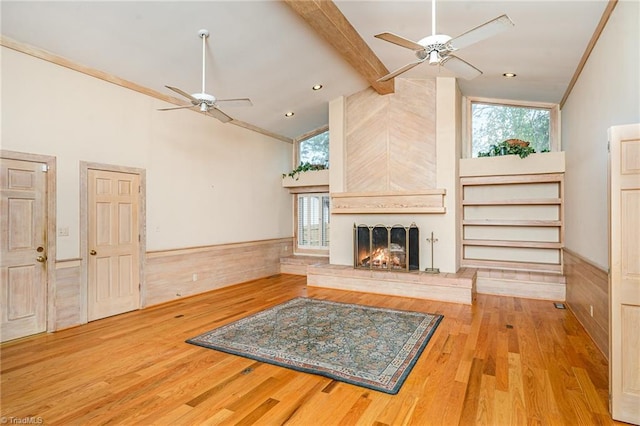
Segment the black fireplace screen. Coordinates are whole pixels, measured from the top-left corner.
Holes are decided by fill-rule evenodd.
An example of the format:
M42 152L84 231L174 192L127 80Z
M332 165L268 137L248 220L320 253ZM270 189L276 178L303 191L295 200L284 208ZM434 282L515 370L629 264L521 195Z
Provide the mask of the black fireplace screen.
M407 271L419 270L419 233L416 225L412 224L408 227L399 225L389 226L381 225L371 226L354 224L354 267L364 269Z

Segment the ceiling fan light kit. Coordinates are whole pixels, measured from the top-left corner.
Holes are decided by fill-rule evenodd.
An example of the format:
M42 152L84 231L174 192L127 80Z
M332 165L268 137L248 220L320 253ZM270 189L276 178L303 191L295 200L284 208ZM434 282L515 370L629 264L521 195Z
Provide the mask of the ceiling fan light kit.
M441 59L439 55L438 51L434 50L429 53L429 62L431 65L438 64L440 63Z
M436 1L432 0L432 35L423 38L416 42L390 32L386 32L375 35L375 37L414 51L418 61L410 63L382 77L377 81L387 81L409 70L427 60L430 65L443 66L451 71L457 76L469 80L481 75L482 71L453 54L455 51L493 36L514 26L513 22L506 14L498 17L468 31L454 38L446 35L436 33Z
M206 40L209 36L209 31L205 29L198 30L198 35L202 40L202 89L200 93L190 94L178 88L166 85L167 88L181 95L190 101L191 105L166 108L159 109L159 111L164 111L180 109L191 109L198 110L203 113L211 116L224 123L232 121L232 118L218 108L218 103L225 103L229 106L251 106L252 104L249 98L222 99L218 99L214 96L206 93L205 85L206 71L205 63L206 53Z

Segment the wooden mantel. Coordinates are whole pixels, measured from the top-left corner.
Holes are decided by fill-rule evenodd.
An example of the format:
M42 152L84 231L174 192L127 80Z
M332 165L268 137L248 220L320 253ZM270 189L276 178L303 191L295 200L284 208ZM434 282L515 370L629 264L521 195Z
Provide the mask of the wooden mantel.
M430 189L421 191L383 192L354 192L332 193L331 196L332 200L331 209L332 214L375 214L379 213L396 214L434 214L432 213L441 214L446 212L444 205L444 197L446 193L446 189Z

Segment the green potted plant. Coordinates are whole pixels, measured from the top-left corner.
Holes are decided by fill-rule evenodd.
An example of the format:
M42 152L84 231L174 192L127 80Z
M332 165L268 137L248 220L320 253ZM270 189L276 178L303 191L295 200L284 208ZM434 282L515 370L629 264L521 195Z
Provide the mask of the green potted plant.
M488 151L480 152L478 153L478 157L488 157L508 155L517 155L521 158L524 158L531 154L536 152L534 148L530 146L529 142L518 139L509 139L499 143L491 145Z
M328 168L327 164L312 164L308 162L302 162L299 166L292 170L291 172L282 174L282 178L290 177L295 180L298 180L300 174L309 171L320 170L324 170Z

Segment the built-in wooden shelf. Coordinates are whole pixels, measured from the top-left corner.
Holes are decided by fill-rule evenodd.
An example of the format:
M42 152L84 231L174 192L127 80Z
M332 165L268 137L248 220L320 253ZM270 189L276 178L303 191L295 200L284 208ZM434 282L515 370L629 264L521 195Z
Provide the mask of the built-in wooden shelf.
M511 247L534 248L541 248L558 249L562 248L562 243L558 242L525 241L492 240L479 240L463 240L463 245L470 246L470 245L479 246L504 247Z
M463 201L462 204L464 206L489 206L494 205L498 206L503 205L562 205L562 200L558 198L550 198L548 199L519 199L497 200L486 201L472 200Z
M535 173L533 174L464 176L460 178L462 199L462 266L474 268L495 268L509 270L545 272L558 274L562 272L562 253L564 232L563 213L563 187L564 173Z
M462 225L483 226L503 226L526 227L558 227L562 226L562 221L558 220L507 220L501 219L497 220L487 219L476 219L472 220L463 220Z
M465 259L461 261L461 267L469 268L488 269L497 269L516 271L547 272L561 274L562 272L562 264L523 262L491 260L473 259Z
M524 183L559 182L563 179L564 173L545 173L541 174L530 174L508 175L482 176L462 177L461 181L465 186L478 185L511 185L520 183Z
M295 179L289 176L285 176L282 180L282 186L291 190L295 190L295 188L312 187L326 187L328 190L329 182L329 172L328 168L323 170L311 170L297 174Z

